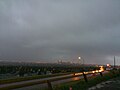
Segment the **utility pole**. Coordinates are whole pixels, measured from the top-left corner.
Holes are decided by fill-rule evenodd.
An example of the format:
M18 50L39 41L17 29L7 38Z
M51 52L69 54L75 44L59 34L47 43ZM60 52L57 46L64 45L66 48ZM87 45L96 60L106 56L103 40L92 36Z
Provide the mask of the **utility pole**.
M114 69L115 67L115 55L114 57Z

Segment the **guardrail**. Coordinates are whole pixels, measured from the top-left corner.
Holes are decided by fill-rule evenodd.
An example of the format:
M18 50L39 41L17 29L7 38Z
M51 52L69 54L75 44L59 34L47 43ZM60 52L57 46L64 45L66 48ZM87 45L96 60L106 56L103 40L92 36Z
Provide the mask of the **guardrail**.
M51 82L62 80L71 78L80 76L84 76L83 77L86 83L87 81L88 83L88 77L87 76L88 74L84 74L87 72L82 72L84 73L75 74L77 73L72 73L73 75L65 77L59 77L51 79L46 80L34 81L25 83L17 84L13 85L15 84L3 87L0 87L0 90L9 90L19 88L30 86L38 84L42 84L46 83L48 86L48 90L53 90ZM101 76L103 76L102 73L103 72L97 72L100 73ZM92 73L88 73L90 74Z

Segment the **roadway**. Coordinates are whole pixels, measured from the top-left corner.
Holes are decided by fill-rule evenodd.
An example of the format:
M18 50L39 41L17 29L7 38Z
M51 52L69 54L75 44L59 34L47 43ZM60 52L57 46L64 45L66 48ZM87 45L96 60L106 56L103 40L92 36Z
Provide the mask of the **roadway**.
M18 82L13 83L5 84L0 85L0 88L5 87L16 85L25 84L27 83L40 81L52 79L61 78L66 77L73 76L73 74L70 74L66 75L58 76L46 78L38 79L31 80ZM52 85L56 85L67 82L79 80L83 78L82 73L75 73L75 75L79 75L79 76L71 78L61 80L57 81L51 82ZM47 83L43 83L45 84L39 84L25 87L14 89L15 90L27 90L25 89L32 90L40 90L46 87L47 87ZM92 75L90 74L88 75L86 76L88 77ZM106 73L105 71L104 73Z
M36 79L24 81L12 83L5 84L1 84L0 87L1 89L1 87L5 87L13 85L24 84L30 82L34 82L46 80L57 78L61 78L59 77L63 78L62 77L72 76L74 74L67 74L69 75L58 76L45 78L40 79Z
M43 84L40 84L27 87L26 87L15 89L13 90L42 90L48 87L47 84L47 83ZM62 83L66 83L71 81L75 81L85 78L82 76L77 76L79 77L75 77L67 79L57 81L51 82L52 86L58 85ZM86 76L89 77L93 74L89 74L89 75ZM81 75L83 73L78 73ZM99 73L95 74L98 75L99 75ZM105 71L104 73L106 73Z

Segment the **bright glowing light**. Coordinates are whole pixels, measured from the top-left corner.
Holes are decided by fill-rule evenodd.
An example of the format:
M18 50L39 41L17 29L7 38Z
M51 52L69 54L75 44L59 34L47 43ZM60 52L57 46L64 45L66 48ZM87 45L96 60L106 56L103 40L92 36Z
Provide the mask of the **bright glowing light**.
M105 71L104 70L103 66L99 66L100 68L99 72Z
M82 73L75 73L75 75L82 75Z
M96 72L99 72L97 69Z
M84 74L88 74L90 72L84 72Z
M78 59L81 59L81 57L78 57Z
M102 70L99 70L99 72L102 72Z
M109 65L111 64L107 64L107 67L111 66Z

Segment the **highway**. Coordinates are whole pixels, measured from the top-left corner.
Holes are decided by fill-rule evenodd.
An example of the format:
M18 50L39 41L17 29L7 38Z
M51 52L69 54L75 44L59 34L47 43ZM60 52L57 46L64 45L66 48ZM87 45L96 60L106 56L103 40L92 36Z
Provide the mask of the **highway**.
M53 79L67 77L73 76L73 74L67 74L69 75L65 75L52 77L39 79L32 80L17 82L13 83L5 84L0 85L0 88L5 87L16 85L24 84L27 83L40 81ZM78 77L67 78L69 79L64 79L56 81L51 82L51 83L53 86L56 85L66 82L74 81L79 80L82 78L83 78L82 73L76 73L74 74ZM46 87L48 87L47 84L48 83L43 83L45 84L38 84L30 86L19 88L13 90L26 90L24 89L33 90L40 90ZM88 77L92 75L93 74L89 74L89 75L86 76ZM106 72L107 71L103 72L106 73Z
M42 84L34 85L27 87L26 87L15 89L13 90L42 90L43 88L47 88L47 86L48 88L47 83ZM80 80L80 78L83 78L83 76L78 76L80 77L76 77L62 80L52 82L52 84L51 82L52 86L61 84L62 83L73 81Z
M1 89L1 87L5 87L9 86L14 85L22 84L30 82L34 82L46 80L52 79L60 77L65 77L74 75L72 74L67 74L69 75L58 76L45 78L39 79L30 80L18 82L5 84L1 84L0 87Z

